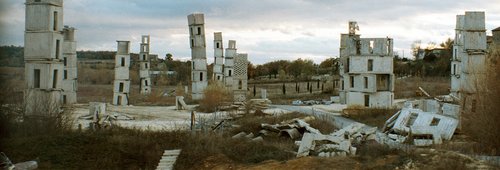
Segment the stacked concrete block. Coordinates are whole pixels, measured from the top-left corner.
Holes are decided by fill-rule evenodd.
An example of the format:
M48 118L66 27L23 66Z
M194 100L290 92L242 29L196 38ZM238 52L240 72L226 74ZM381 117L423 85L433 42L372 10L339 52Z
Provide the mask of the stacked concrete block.
M232 87L233 91L234 99L235 102L242 102L246 101L247 85L248 79L247 75L248 61L248 55L243 53L239 53L234 59L234 65L233 69L234 69L233 83Z
M77 58L76 49L75 32L75 28L65 26L63 30L64 37L63 48L63 61L64 69L63 73L62 90L63 88L62 95L62 104L72 104L77 103Z
M117 41L118 46L117 51L115 58L115 75L113 95L113 105L124 106L128 105L129 103L130 79L129 73L130 63L130 54L129 50L130 46L129 41Z
M26 8L24 55L25 61L25 83L26 87L24 93L26 106L25 111L26 115L32 115L51 114L58 110L62 103L61 96L64 65L63 64L63 44L64 40L63 33L63 0L27 0L25 4Z
M349 22L349 34L341 34L340 51L340 77L341 85L339 94L341 103L349 105L358 105L368 107L391 107L394 101L394 87L393 60L393 40L390 38L362 38L354 32L358 29L356 22Z
M192 82L192 99L199 100L203 98L203 92L208 85L207 76L206 46L205 39L204 19L204 15L200 13L196 13L194 14L188 15L188 21L190 36L190 43L192 59L191 84Z
M463 102L462 104L464 111L473 113L477 104L476 94L484 92L480 87L481 84L487 73L487 57L486 53L487 47L487 41L485 23L485 13L483 12L471 11L473 12L465 12L465 15L457 15L456 34L453 50L453 58L451 64L451 94L461 99Z
M237 55L236 42L235 40L229 40L228 45L228 49L227 47L225 53L224 72L224 76L225 86L230 89L232 89L234 72L234 59L236 56Z
M150 94L151 92L151 87L150 68L151 66L150 61L150 53L149 55L150 47L150 36L148 35L143 35L141 40L139 58L140 70L139 68L140 84L140 93L143 94Z
M217 81L222 82L224 81L224 75L223 71L224 63L223 49L224 51L223 44L222 34L221 32L218 32L214 33L214 56L215 58L214 63L213 74L213 79Z

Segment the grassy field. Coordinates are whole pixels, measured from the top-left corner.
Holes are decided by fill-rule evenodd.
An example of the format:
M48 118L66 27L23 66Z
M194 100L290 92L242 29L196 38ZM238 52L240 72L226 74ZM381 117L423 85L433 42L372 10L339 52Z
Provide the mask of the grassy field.
M418 91L418 87L421 87L428 92L428 93L433 96L450 94L449 93L451 78L449 77L426 77L422 78L418 77L409 77L411 78L399 79L395 80L395 98L409 98L416 97L416 91Z

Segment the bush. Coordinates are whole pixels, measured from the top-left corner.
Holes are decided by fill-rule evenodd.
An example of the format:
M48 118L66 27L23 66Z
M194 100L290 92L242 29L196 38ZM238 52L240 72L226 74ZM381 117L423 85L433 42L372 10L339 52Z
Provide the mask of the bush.
M224 104L224 103L231 102L232 100L231 92L219 82L217 81L211 81L207 88L204 90L204 94L203 99L199 102L199 106L198 110L202 112L213 112L218 108Z

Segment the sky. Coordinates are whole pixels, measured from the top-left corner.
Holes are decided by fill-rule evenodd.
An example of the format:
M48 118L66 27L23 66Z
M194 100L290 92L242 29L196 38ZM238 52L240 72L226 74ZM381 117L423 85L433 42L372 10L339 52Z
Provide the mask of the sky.
M64 24L77 28L76 38L78 50L116 50L116 40L124 40L131 41L131 51L138 54L141 35L151 35L151 52L163 57L168 53L173 54L174 59L189 60L191 55L189 43L187 16L192 13L204 13L207 48L207 58L209 63L213 62L213 32L222 32L225 47L228 40L236 40L239 53L247 53L252 64L261 64L275 60L311 59L316 63L339 55L340 34L348 32L348 21L357 21L360 29L361 38L390 37L394 39L394 49L400 56L411 57L411 43L419 39L424 45L430 42L439 43L454 37L455 19L457 14L462 14L466 11L485 11L487 34L491 34L491 30L500 26L500 0L355 0L253 0L249 1L233 0L64 0ZM24 0L0 0L0 45L11 45L22 46L24 42L25 9Z

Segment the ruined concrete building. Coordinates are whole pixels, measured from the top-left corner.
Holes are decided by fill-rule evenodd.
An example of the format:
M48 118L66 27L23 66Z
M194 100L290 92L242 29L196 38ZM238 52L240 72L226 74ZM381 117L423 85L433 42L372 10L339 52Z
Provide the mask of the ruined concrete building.
M113 105L118 105L125 106L129 104L129 100L130 80L129 72L130 62L130 54L129 50L130 46L129 41L117 41L117 50L115 58L115 75L114 86Z
M72 104L77 103L77 88L78 90L77 83L77 58L76 49L75 32L75 28L71 27L65 26L63 30L64 37L63 48L63 61L64 69L63 73L62 90L63 88L62 95L62 104Z
M226 48L225 54L226 54L225 58L224 67L224 78L225 84L227 88L232 89L233 85L233 75L234 59L236 56L237 55L236 42L235 40L229 40L228 44L228 48Z
M143 94L149 94L151 93L151 89L150 68L150 60L149 56L150 46L150 36L148 35L143 35L141 39L140 50L139 57L140 71L139 69L140 83L140 93Z
M62 47L64 39L63 34L63 0L27 0L25 4L26 8L24 56L25 60L25 81L26 89L24 93L26 106L26 115L31 115L43 113L54 113L60 106L62 102L61 98L62 84L62 76L61 72L64 70L63 59L63 52Z
M354 105L359 105L367 107L391 107L394 99L393 49L393 40L390 38L360 38L360 35L355 33L358 27L356 22L349 22L349 34L341 34L340 51L340 75L341 87L339 95L341 104Z
M214 35L214 58L215 56L213 71L213 79L220 82L223 82L224 78L223 68L224 66L224 62L223 49L224 51L223 44L222 33L220 32L215 32Z
M234 59L234 65L233 70L234 68L233 82L232 89L234 97L234 101L237 102L245 102L246 100L247 85L248 79L247 75L248 61L248 55L243 53L238 53Z
M191 74L192 90L192 99L199 100L203 98L203 90L207 87L208 83L207 78L207 71L206 50L204 22L204 14L198 13L188 15L188 20L190 36L190 43L192 59L192 64L191 62L192 68Z
M477 102L474 95L478 94L481 90L478 85L482 82L480 79L486 76L486 66L487 58L486 54L487 46L487 41L485 25L485 12L465 12L465 15L457 15L456 28L456 35L453 48L453 55L451 65L451 95L455 96L463 101L462 109L466 110L469 112L474 113Z

